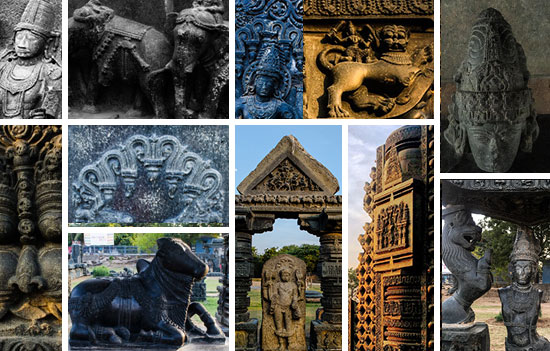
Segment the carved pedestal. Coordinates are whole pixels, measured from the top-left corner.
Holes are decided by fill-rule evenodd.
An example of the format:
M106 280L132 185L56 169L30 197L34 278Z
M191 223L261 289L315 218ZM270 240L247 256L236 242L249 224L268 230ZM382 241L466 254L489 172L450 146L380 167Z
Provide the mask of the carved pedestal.
M216 314L216 318L222 329L227 337L229 333L229 325L230 321L229 312L229 247L229 234L223 234L224 242L224 254L222 264L222 269L223 277L219 279L223 286L218 287L219 296L217 313Z
M443 324L441 335L441 351L490 351L490 338L488 326L486 323L481 323L473 323L461 325L462 324Z
M257 319L251 319L246 322L240 322L235 324L235 350L242 351L257 351L258 347L258 326L259 324Z
M316 351L337 351L342 350L342 328L341 324L334 324L316 320L311 321L310 336L310 344L311 350Z

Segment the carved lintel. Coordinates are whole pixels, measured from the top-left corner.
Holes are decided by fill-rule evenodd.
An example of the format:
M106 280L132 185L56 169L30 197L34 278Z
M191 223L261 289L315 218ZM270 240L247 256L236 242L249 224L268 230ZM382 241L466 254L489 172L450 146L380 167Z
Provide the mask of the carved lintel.
M341 212L326 212L324 211L318 214L300 214L298 219L298 223L301 230L304 230L314 235L321 236L327 233L341 232L342 228L342 217Z
M240 231L255 234L273 230L273 225L275 221L275 214L257 213L253 212L246 208L240 208L236 210L235 222L237 230Z

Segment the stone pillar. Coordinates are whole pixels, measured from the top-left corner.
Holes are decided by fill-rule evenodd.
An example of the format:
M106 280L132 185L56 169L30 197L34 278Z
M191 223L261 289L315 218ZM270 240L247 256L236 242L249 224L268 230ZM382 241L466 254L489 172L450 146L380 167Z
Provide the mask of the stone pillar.
M229 234L223 234L224 240L224 254L222 264L222 268L223 276L220 280L222 286L217 288L220 294L218 302L218 309L216 314L216 318L222 329L227 336L229 332L229 266Z

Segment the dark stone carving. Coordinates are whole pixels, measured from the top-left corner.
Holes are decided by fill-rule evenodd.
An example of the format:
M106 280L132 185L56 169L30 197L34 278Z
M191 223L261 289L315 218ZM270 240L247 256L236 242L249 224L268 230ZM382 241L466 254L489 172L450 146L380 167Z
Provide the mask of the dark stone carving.
M376 165L370 175L372 181L365 184L364 209L374 221L365 225L365 233L358 238L363 250L359 257L360 263L356 270L359 281L355 294L356 305L354 311L353 349L358 351L371 350L399 350L406 344L408 350L434 350L433 312L433 261L434 251L433 182L434 176L433 157L433 127L406 126L396 130L389 135L385 144L377 149Z
M208 271L208 266L197 257L185 243L178 239L161 238L157 242L159 249L155 257L151 262L140 260L137 265L138 274L130 278L116 279L91 279L81 283L72 290L69 300L69 310L72 322L70 337L70 346L84 346L99 345L119 347L123 344L127 346L160 347L171 347L176 349L182 346L186 340L191 341L198 340L211 343L225 343L225 337L215 321L201 304L189 301L194 280L204 277ZM206 327L206 331L201 330L190 319L197 314Z
M229 248L229 234L223 234L224 240L224 254L222 262L222 269L223 277L219 280L223 285L218 287L219 296L218 303L218 309L216 314L216 318L220 326L224 332L227 337L229 334L229 325L230 321L229 312Z
M236 118L246 118L261 119L302 118L303 72L302 74L303 56L302 23L302 0L287 0L272 2L261 0L252 1L238 0L236 4L236 47L235 51L236 87Z
M191 301L195 302L196 301L205 301L207 296L206 285L206 283L203 278L203 280L197 281L194 284L192 290Z
M490 288L492 283L492 276L490 270L490 251L486 251L483 258L478 259L471 254L481 238L481 228L475 225L470 212L462 206L448 206L443 213L443 218L445 222L442 238L442 257L443 261L456 279L457 288L453 295L442 304L442 322L449 324L463 324L473 322L476 317L471 307L472 303L487 292Z
M62 293L61 289L62 281L61 260L62 256L61 241L62 182L61 173L61 128L57 126L1 126L0 134L0 238L0 349L5 350L35 349L44 350L57 350L61 348Z
M279 255L265 262L262 271L262 339L261 346L262 350L301 350L305 351L307 347L305 333L305 285L306 267L305 262L291 255Z
M322 308L316 319L311 322L309 345L312 350L341 350L342 345L342 289L341 264L342 260L341 213L342 197L333 195L340 189L336 178L321 164L308 154L294 136L286 136L279 143L240 184L237 188L241 195L236 196L235 218L236 222L235 274L236 350L254 351L258 349L258 321L250 318L248 292L251 286L252 240L253 234L271 231L276 218L297 218L300 228L319 237L320 243L320 263L321 289L323 293L321 300ZM270 311L267 304L280 303L273 297L275 285L281 284L289 288L296 284L296 291L303 291L299 283L304 275L292 273L289 282L282 282L281 268L285 272L285 264L281 264L279 268L265 267L262 292L264 308L264 316L262 322L262 349L286 349L288 344L289 349L305 349L306 344L292 338L303 338L296 329L303 318L299 305L301 295L305 300L305 292L299 294L288 308L286 303ZM294 330L294 334L290 335L289 324ZM292 267L299 267L295 262ZM282 258L273 262L281 262Z
M29 119L61 118L61 81L62 69L56 59L60 42L60 33L56 17L61 10L60 4L51 0L29 0L19 22L13 29L13 39L9 47L0 54L0 118Z
M176 130L174 135L148 136L137 134L132 135L115 148L105 152L94 163L79 165L80 171L77 178L73 178L71 193L74 218L75 223L116 223L125 224L158 222L181 224L217 224L226 222L224 178L211 161L190 150L193 146L188 146L182 142ZM148 208L146 212L138 206L143 202ZM189 136L189 141L193 144L193 137ZM213 141L221 142L214 137Z
M490 8L482 12L473 28L467 55L455 77L457 84L457 91L449 108L449 125L444 134L445 138L454 150L459 159L470 149L476 164L482 170L489 172L507 172L513 163L519 150L530 152L539 132L531 91L527 86L529 78L524 51L513 36L511 27L497 10Z
M540 246L529 227L518 228L513 251L510 258L510 263L513 282L511 286L499 289L499 294L502 305L502 315L508 334L506 341L506 351L529 350L546 350L550 348L550 342L545 338L538 335L536 327L540 311L540 307L543 291L533 287L533 282L538 269Z

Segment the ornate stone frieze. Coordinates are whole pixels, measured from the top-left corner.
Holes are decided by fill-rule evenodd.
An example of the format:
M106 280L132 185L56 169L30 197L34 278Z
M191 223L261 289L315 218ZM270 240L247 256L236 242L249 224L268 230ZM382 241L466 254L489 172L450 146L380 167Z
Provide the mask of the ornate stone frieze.
M252 1L238 0L236 4L236 35L235 61L236 112L237 118L267 119L294 118L302 118L303 73L302 75L303 57L302 12L303 8L302 0L286 0L276 1L256 0Z
M283 191L302 192L312 191L316 192L321 190L319 186L302 172L289 160L285 159L261 182L253 189L258 190L263 190L271 192Z
M323 17L360 16L431 16L434 12L433 0L368 0L352 1L330 0L306 0L304 3L304 16L311 17L316 16Z
M408 204L402 202L397 205L391 205L381 211L376 219L376 235L378 239L377 242L377 253L403 248L409 244L409 219L410 214Z
M61 346L61 298L62 275L61 270L61 210L62 185L61 168L61 127L55 126L4 126L0 127L0 188L2 192L0 202L0 350L34 349L45 350L58 350Z

